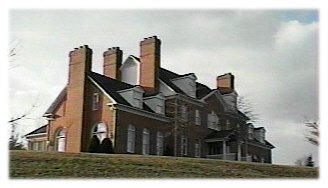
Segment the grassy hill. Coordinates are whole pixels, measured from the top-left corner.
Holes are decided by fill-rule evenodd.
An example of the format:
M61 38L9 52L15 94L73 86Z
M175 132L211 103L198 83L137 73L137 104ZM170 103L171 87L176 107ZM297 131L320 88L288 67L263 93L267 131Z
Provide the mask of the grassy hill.
M47 152L18 151L10 151L10 162L9 166L10 178L318 178L318 168L314 168L291 166L262 164L241 162L234 162L218 160L189 158L165 157L132 155L110 154L92 154L84 153L78 154Z

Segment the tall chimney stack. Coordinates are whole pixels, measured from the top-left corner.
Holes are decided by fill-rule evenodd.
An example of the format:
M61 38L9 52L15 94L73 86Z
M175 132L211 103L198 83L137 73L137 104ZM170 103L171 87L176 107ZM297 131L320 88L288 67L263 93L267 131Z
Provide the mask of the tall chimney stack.
M121 67L122 63L122 54L123 54L119 47L114 47L110 48L106 51L103 54L104 59L103 68L103 75L104 75L111 78L119 80L121 79L121 74L119 68Z
M154 37L149 37L140 42L140 62L141 60L140 69L140 84L144 89L146 92L153 93L157 92L159 87L159 82L158 77L159 79L160 58L160 49L161 43L160 39L157 38L157 36L152 36Z
M65 121L65 126L70 126L67 130L66 151L69 152L77 153L81 152L82 144L81 146L82 132L84 126L85 106L85 98L86 94L85 92L86 88L85 88L87 77L87 73L91 72L92 54L92 49L85 45L75 49L69 53L69 77L67 89L66 113L66 117L69 117Z
M226 74L218 76L217 77L217 88L220 92L220 93L224 94L233 92L234 90L234 75L233 75L230 73L226 73Z

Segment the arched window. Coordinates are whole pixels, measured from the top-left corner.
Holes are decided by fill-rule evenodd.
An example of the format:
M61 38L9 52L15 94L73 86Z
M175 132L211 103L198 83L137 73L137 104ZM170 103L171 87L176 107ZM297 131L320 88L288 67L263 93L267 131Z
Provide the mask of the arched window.
M61 152L65 152L66 144L66 131L64 129L60 129L56 132L55 139L55 151Z
M97 136L100 142L101 143L103 139L105 139L107 136L107 127L104 123L100 123L98 124L94 127L92 136L95 136L93 135Z

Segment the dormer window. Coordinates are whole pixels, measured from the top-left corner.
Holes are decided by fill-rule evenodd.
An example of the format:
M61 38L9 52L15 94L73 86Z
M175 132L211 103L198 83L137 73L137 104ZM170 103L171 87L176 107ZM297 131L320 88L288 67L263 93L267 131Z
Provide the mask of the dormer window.
M118 91L119 94L128 102L134 107L143 109L143 94L144 92L141 87L137 86L134 87L129 89Z
M177 78L171 80L172 82L173 83L178 87L186 94L191 97L195 98L196 96L196 82L197 78L195 74L191 73L192 74L187 74Z
M93 96L92 110L98 110L100 105L100 102L99 93L95 92L93 95Z
M165 115L165 98L163 94L161 93L159 93L159 94L143 98L144 103L149 107L156 113L160 114Z

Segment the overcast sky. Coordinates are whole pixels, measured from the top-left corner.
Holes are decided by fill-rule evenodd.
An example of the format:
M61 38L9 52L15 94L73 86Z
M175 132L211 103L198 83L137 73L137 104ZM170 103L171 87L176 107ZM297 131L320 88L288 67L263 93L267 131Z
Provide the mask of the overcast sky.
M46 123L40 117L49 106L67 82L68 70L68 53L76 47L87 44L94 51L93 60L93 71L102 73L102 54L108 47L119 46L123 50L124 58L131 54L139 57L139 42L145 37L156 35L162 40L161 61L162 67L183 74L192 72L197 75L199 81L214 89L216 82L216 76L229 72L235 75L235 87L240 96L246 96L252 103L256 112L260 115L260 121L254 126L264 126L267 131L267 139L276 147L273 151L273 162L279 164L293 164L299 158L312 153L316 159L318 148L308 143L305 139L307 132L303 125L304 120L318 120L318 16L315 10L285 10L281 11L265 10L261 11L257 10L195 10L191 11L183 10L146 10L123 11L105 10L84 11L72 10L11 10L9 19L10 23L10 48L17 47L17 55L11 60L9 73L10 111L11 117L16 117L25 112L37 101L38 107L34 109L30 119L20 122L19 128L20 134L25 134Z

